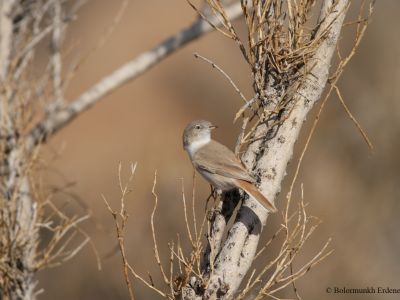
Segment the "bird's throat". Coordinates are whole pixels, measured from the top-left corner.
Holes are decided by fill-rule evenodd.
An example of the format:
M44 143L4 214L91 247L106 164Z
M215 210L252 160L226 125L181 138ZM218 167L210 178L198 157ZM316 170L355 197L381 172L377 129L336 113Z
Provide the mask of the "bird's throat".
M200 139L198 139L190 143L186 146L186 149L192 160L193 158L193 157L198 150L209 143L211 140L211 138L209 137L204 137Z

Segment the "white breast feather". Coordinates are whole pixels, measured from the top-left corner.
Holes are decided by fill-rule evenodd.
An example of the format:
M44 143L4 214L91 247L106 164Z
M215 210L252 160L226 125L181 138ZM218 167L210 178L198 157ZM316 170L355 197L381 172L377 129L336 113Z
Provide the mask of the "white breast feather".
M186 147L186 149L188 153L192 160L194 155L201 147L202 147L210 142L211 138L209 136L201 139L196 140Z

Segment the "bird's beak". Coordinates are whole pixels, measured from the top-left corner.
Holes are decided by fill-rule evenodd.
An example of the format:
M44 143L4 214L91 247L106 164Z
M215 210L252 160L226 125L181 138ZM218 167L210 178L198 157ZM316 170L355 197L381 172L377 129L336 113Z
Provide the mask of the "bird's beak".
M211 130L216 129L219 127L215 125L212 125L209 127Z

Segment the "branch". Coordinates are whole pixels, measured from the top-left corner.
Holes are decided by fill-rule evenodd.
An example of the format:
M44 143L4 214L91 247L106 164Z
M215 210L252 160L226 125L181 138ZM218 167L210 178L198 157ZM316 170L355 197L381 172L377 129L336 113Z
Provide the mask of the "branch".
M15 0L10 0L8 1L1 1L0 6L0 30L1 34L0 41L0 79L4 80L7 73L8 67L10 63L10 58L12 47L12 34L13 28L12 19L12 15L11 15Z
M207 22L199 17L192 25L185 29L168 38L152 49L143 53L134 59L128 62L109 75L102 79L70 103L56 112L49 114L32 129L27 139L27 147L30 148L42 141L46 141L50 136L68 124L83 112L95 104L105 96L129 81L133 80L147 71L167 57L170 54L181 48L190 42L200 37L214 29ZM240 16L242 12L240 4L236 3L225 8L230 19L234 19ZM221 26L221 21L214 16L209 18L215 26Z
M53 109L56 110L63 105L62 78L62 69L61 48L61 44L64 36L64 31L62 17L62 4L59 0L54 2L53 7L54 12L53 21L54 26L52 39L51 46L52 58L51 56L52 72L52 77L55 100L49 105L48 109L51 113Z
M286 174L287 163L292 159L294 145L299 136L300 130L309 112L313 106L320 98L328 79L330 63L339 37L346 10L349 4L348 0L324 0L319 19L320 24L315 36L323 36L311 60L314 64L312 70L304 77L304 83L297 88L294 94L294 106L288 118L281 124L275 135L271 138L266 139L269 129L264 123L258 125L255 131L255 136L264 138L258 139L251 144L242 158L248 169L260 176L261 181L259 189L270 199L274 199L280 191L282 182ZM218 257L206 291L206 298L212 298L222 292L225 299L231 299L239 287L255 256L262 226L266 223L268 213L251 198L246 200L241 208Z
M211 211L210 223L211 223L207 237L207 246L204 252L203 256L202 265L202 269L206 276L212 272L213 265L217 255L221 248L226 227L238 203L240 196L237 190L232 190L224 193L222 197L222 201L220 201L217 207Z

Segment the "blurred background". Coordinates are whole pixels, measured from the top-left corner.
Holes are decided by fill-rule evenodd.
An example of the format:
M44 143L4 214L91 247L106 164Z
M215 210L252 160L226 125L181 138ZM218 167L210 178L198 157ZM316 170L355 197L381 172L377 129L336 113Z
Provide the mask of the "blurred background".
M92 238L102 260L102 270L98 272L94 253L88 246L70 262L60 267L43 271L39 275L39 287L45 289L39 299L124 299L128 297L121 270L121 259L117 250L113 220L102 199L102 193L114 208L119 206L118 165L122 161L123 179L127 180L131 161L139 163L131 191L127 199L127 208L130 215L126 238L128 259L140 274L152 273L156 282L160 282L153 256L149 219L154 201L151 194L154 172L158 171L157 192L159 196L159 208L156 218L160 251L164 253L162 260L167 261L167 243L184 232L180 179L184 177L186 190L190 191L194 171L181 144L181 133L186 124L195 119L207 119L220 126L214 137L232 148L238 133L238 125L232 125L233 116L243 103L228 82L207 64L192 57L196 51L214 61L230 75L248 98L252 97L250 72L235 44L215 31L188 45L136 80L125 85L83 114L54 137L42 152L47 168L42 175L44 183L54 187L63 187L64 193L58 193L55 200L71 215L91 212L92 218L82 226ZM326 294L327 287L364 288L374 286L400 288L400 248L399 219L400 203L400 37L398 33L400 2L395 0L377 1L373 18L359 49L339 82L345 101L373 142L376 151L371 152L335 96L329 100L303 162L296 189L298 194L302 182L309 213L321 219L322 223L308 244L295 267L311 258L331 236L334 253L296 283L304 299L398 299L400 295ZM66 98L71 100L114 69L191 23L196 15L186 2L181 0L159 1L135 1L131 0L119 24L105 45L89 55L66 91ZM85 5L70 29L66 42L76 46L64 56L66 61L84 56L93 48L112 22L120 6L120 1L95 0ZM277 204L279 208L283 208L295 164L315 114L315 110L304 127L302 137L296 145L296 153ZM204 202L210 189L203 179L197 178L197 214L204 215ZM138 299L158 299L157 295L135 280L134 289ZM281 223L281 216L277 214L270 218L262 239L268 239ZM340 42L344 50L349 48L353 39L350 29ZM244 30L241 20L235 25ZM356 16L353 10L348 19ZM294 296L289 292L281 297ZM358 8L360 1L353 1Z

